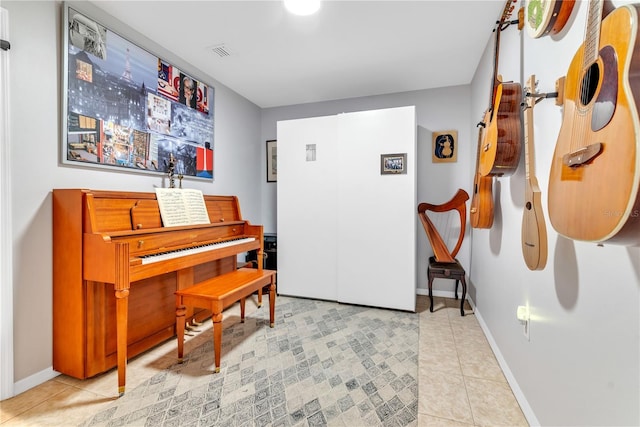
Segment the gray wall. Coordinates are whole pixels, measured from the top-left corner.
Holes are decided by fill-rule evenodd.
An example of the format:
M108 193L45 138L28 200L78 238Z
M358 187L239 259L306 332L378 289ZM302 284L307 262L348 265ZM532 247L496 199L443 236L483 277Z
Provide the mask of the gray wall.
M154 187L163 185L163 177L63 166L59 165L61 69L61 7L59 2L1 2L10 13L10 120L11 142L11 161L13 238L14 307L14 377L19 391L32 384L28 377L50 370L52 365L52 258L51 189L56 188L81 188L144 191L154 192ZM138 41L150 50L186 70L190 70L215 87L215 182L184 180L183 186L200 189L206 194L238 195L244 218L256 224L261 222L260 173L263 158L260 152L260 109L224 86L202 71L195 70L179 58L129 29L122 28L106 19L105 23L125 36ZM85 8L92 5L83 2ZM26 378L28 384L20 384Z
M543 271L529 271L522 258L520 233L524 200L524 163L512 177L496 179L494 191L497 200L495 221L491 230L474 230L471 249L473 256L471 279L476 290L477 314L502 360L526 401L525 410L534 413L541 425L640 425L640 248L588 243L570 240L558 235L549 223L547 199L551 161L564 111L552 99L545 99L534 108L535 172L540 186L548 236L548 263ZM534 39L512 27L502 32L499 70L505 81L526 82L535 73L540 92L554 92L556 79L566 74L571 60L583 39L588 2L576 2L572 17L562 33L555 36ZM472 84L472 117L480 117L487 107L492 68L493 48L492 42L487 49ZM525 339L522 327L515 318L518 305L529 305L531 313L530 342Z

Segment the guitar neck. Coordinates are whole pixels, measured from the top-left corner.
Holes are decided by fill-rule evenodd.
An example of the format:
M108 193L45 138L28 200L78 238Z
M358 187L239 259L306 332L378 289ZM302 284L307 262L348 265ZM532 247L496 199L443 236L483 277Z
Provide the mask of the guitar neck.
M476 162L476 166L475 173L478 173L479 168L480 164L480 154L481 146L483 138L483 127L482 125L478 125L478 136L477 149Z
M533 139L533 107L527 105L524 116L524 121L525 135L524 139L525 163L525 179L528 183L531 177L531 171L533 168L532 161L533 163L533 155L532 151Z
M494 62L492 82L490 89L490 103L489 105L491 109L494 105L496 94L496 88L499 83L498 76L499 49L500 39L500 35L501 31L500 28L501 24L499 21L494 31L496 32L495 40L494 55Z
M533 110L536 102L535 97L531 96L535 92L535 76L531 74L528 84L528 91L530 96L527 96L526 107L524 113L524 123L525 135L524 139L525 159L525 180L530 183L531 177L531 172L534 168L534 157L533 152L534 136L534 129Z
M500 43L500 35L504 25L509 19L514 7L513 3L518 0L507 0L499 21L497 22L494 30L495 34L494 59L493 75L492 82L490 89L490 100L489 109L493 107L496 95L496 89L500 82L498 78L499 47Z
M585 33L583 67L585 68L593 63L598 59L599 51L600 34L604 1L602 0L590 0Z

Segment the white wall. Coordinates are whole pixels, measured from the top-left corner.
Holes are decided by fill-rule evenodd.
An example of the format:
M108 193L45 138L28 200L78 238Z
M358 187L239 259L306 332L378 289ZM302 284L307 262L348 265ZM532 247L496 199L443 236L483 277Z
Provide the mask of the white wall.
M496 216L491 230L473 230L471 282L475 290L476 313L503 361L513 383L526 401L524 407L530 421L546 425L640 425L640 248L609 245L600 248L594 244L569 240L558 235L549 223L547 200L550 164L562 119L562 108L555 105L555 99L546 99L534 108L535 174L539 181L549 237L548 263L543 271L532 272L527 269L521 254L520 230L524 200L524 168L523 162L512 177L497 179L494 185ZM502 33L499 70L506 81L526 82L531 74L536 74L540 92L554 92L556 79L566 74L570 61L582 41L588 2L577 2L572 18L560 35L533 39L511 27ZM480 117L487 107L493 60L493 45L489 44L472 85L472 117ZM530 342L526 340L516 317L517 305L529 305L531 312Z
M16 392L24 391L42 378L42 373L52 372L52 268L51 189L56 188L83 188L143 191L154 191L154 187L163 185L163 177L63 166L59 164L61 110L61 3L49 1L35 2L3 1L1 5L10 11L11 43L11 105L11 196L13 224L14 351ZM147 49L165 57L179 67L192 72L215 87L215 182L184 180L183 186L200 189L207 194L238 195L243 217L255 224L260 224L261 206L259 181L263 158L260 152L260 109L216 81L213 77L195 69L151 41L105 17L105 23L124 36L143 44ZM81 5L90 11L91 4L85 2Z

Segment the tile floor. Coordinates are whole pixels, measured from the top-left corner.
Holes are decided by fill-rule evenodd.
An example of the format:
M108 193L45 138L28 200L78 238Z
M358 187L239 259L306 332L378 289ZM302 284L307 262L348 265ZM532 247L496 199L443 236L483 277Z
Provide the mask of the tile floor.
M428 312L428 297L418 296L417 313L420 317L418 426L524 426L528 425L477 321L469 306L465 317L460 316L458 302L451 299L435 298L435 313ZM116 371L111 371L100 376L84 381L61 375L19 395L0 403L0 425L5 426L77 426L116 399ZM176 362L175 342L169 341L129 361L127 375L127 389L131 390L153 375ZM197 341L210 338L210 332L204 331L200 335L190 338L196 346ZM247 316L251 312L247 304Z

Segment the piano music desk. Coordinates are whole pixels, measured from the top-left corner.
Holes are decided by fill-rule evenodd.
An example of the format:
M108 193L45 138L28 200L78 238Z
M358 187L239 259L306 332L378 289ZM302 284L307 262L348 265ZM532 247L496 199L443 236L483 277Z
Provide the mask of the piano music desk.
M220 368L222 329L222 311L239 300L241 313L241 322L244 322L245 312L245 299L256 291L261 292L263 288L268 287L270 316L270 327L274 328L275 316L275 271L271 270L244 268L208 279L191 287L176 291L176 327L178 347L178 357L182 363L184 348L184 338L186 306L203 308L211 310L213 326L215 362L215 373L219 372Z

